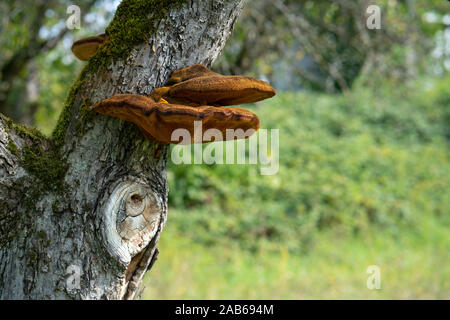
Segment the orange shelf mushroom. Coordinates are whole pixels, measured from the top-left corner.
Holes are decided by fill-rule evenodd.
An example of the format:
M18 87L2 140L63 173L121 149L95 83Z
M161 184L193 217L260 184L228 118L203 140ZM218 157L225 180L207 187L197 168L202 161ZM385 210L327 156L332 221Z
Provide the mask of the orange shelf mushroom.
M167 85L172 85L195 78L206 76L220 76L220 74L212 71L203 65L199 64L195 64L188 67L173 71L167 82Z
M274 89L264 81L242 76L220 76L206 76L195 78L176 84L170 88L168 93L171 97L184 99L203 104L216 104L224 106L236 105L255 102L273 97L276 93Z
M263 81L248 77L242 76L225 76L214 72L202 65L197 64L189 67L174 71L168 81L167 84L172 86L159 88L154 91L156 96L161 97L170 102L183 100L186 102L197 103L201 105L210 104L224 106L236 105L260 101L274 96L276 92L269 84Z
M218 129L226 140L226 129L241 129L245 131L253 128L256 132L259 128L259 119L255 114L245 109L237 108L206 106L195 107L183 105L178 105L161 102L156 102L150 97L134 94L119 94L102 101L95 107L96 111L102 114L123 119L135 123L141 130L146 138L163 143L177 143L180 141L171 141L172 133L177 129L185 129L189 131L191 139L190 143L205 141L194 141L194 121L202 121L202 133L209 129Z
M94 56L97 51L99 46L107 40L107 36L105 34L101 34L97 36L93 36L81 39L74 42L71 49L75 56L79 59L83 61L87 61L93 56Z
M246 131L251 128L256 132L259 128L259 118L253 113L245 109L227 106L259 101L273 96L277 93L269 84L263 81L241 76L224 76L214 72L199 64L174 71L168 81L167 86L158 88L151 93L149 97L135 94L119 94L102 101L94 108L97 112L135 123L147 139L165 143L179 143L172 140L172 133L177 129L186 129L190 134L191 138L190 143L205 142L210 141L194 141L194 121L202 121L202 133L209 129L218 129L222 134L222 140L248 138L248 135L227 137L225 130L229 129Z

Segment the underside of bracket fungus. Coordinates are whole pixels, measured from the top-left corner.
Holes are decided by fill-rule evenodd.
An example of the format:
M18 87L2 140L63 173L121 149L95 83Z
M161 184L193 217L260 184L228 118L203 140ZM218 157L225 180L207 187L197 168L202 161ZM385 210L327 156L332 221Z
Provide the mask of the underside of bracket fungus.
M247 138L259 129L259 118L253 113L245 109L225 106L254 102L269 98L276 94L275 90L266 82L243 76L223 76L210 70L202 65L194 65L173 72L165 87L158 88L151 93L149 97L135 94L119 94L100 102L94 109L102 114L123 119L135 123L147 139L157 141L161 143L179 143L178 137L172 138L174 131L178 129L186 129L190 135L190 141L181 141L185 143L194 143ZM211 140L202 140L204 137L195 137L194 132L195 121L201 121L202 132L211 129L217 129L221 136L214 133ZM240 133L235 130L235 135L227 135L227 129L237 130L241 129Z
M71 49L75 56L79 59L85 61L89 60L93 56L94 56L97 51L99 46L105 42L107 38L105 34L99 34L101 35L84 38L74 42Z
M172 140L172 133L177 129L185 129L190 132L191 143L204 141L194 141L194 121L202 121L202 133L209 129L216 129L220 131L225 138L226 129L241 129L245 131L249 129L258 130L259 126L259 120L257 116L251 112L244 109L223 107L205 106L194 107L190 106L171 104L163 102L156 102L150 97L134 94L118 94L99 103L95 108L96 111L102 114L123 119L135 123L141 130L146 138L155 140L162 143L178 143L178 140Z

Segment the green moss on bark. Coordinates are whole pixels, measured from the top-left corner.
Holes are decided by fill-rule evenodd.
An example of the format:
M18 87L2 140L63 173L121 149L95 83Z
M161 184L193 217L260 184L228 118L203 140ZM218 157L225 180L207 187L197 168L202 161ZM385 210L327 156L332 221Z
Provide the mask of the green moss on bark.
M39 130L29 127L25 125L20 124L16 124L13 120L7 117L0 113L0 117L4 122L6 126L5 129L9 133L11 129L12 130L17 134L22 137L25 138L29 138L33 140L34 141L38 141L46 138L45 137Z
M7 149L20 158L19 165L25 169L30 174L38 179L38 183L37 190L42 191L50 190L60 192L64 190L64 178L69 165L62 156L59 150L53 145L51 141L35 128L31 128L24 125L14 123L12 120L3 115L0 115L5 125L6 132L12 133L13 132L25 140L25 144L21 151L10 137L8 142Z
M19 152L17 145L16 145L10 136L8 136L8 142L7 149L13 154L17 156Z
M90 59L89 66L91 70L96 70L100 67L107 67L113 61L125 59L135 46L148 40L151 35L156 31L158 22L167 16L169 10L180 7L186 0L133 0L129 1L125 0L119 5L114 18L107 28L105 32L108 37L108 41L103 44L99 49L96 55Z
M25 170L37 178L41 185L42 190L48 190L60 193L64 191L65 184L64 180L68 167L66 160L62 159L58 150L50 149L52 150L44 150L40 144L36 146L26 146L22 151L22 157L20 164Z
M56 126L52 134L52 142L56 149L61 150L65 142L66 132L73 115L73 110L76 97L82 86L86 78L88 71L86 66L81 72L77 79L71 88L65 102L63 109L59 118Z

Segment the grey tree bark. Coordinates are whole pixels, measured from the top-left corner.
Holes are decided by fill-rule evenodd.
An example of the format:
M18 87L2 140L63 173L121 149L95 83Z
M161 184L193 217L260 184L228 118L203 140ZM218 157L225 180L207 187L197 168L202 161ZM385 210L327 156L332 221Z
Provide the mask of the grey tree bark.
M165 17L157 22L156 29L147 40L135 46L125 59L109 63L106 68L87 68L82 82L75 85L69 97L66 109L62 116L60 131L52 140L44 138L34 131L15 124L5 118L0 118L0 299L135 299L143 276L151 264L167 217L167 195L166 166L169 150L168 146L145 140L135 125L118 119L96 114L91 108L98 102L115 94L128 93L147 95L154 89L163 85L173 71L196 63L210 65L221 51L243 5L243 0L191 0L182 2L180 7L169 9Z

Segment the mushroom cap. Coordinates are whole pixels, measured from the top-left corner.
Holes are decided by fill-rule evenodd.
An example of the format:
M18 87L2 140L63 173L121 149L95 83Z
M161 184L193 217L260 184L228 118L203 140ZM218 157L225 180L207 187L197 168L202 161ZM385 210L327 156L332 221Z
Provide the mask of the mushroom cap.
M214 141L227 140L226 129L241 129L245 131L251 129L255 130L251 134L241 135L237 137L229 137L234 139L247 138L259 129L259 120L257 116L248 110L237 108L206 106L195 107L183 105L178 105L161 102L156 102L150 97L134 94L119 94L104 100L95 106L95 110L99 113L123 119L135 123L139 128L150 136L144 135L148 138L152 137L157 141L163 143L178 143L179 141L172 141L172 133L177 129L186 129L190 134L191 140L186 143L211 142L209 141L194 141L194 121L202 121L202 133L209 129L218 129L222 134L222 139L219 138Z
M170 87L164 86L165 87L160 87L154 90L150 95L150 96L155 102L159 102L162 100L166 100L162 98L164 97L164 98L168 97L168 93L170 89Z
M200 106L200 104L195 102L184 99L171 97L169 94L170 87L165 86L156 89L152 92L150 93L149 97L153 99L156 102L162 102L179 105L184 105L189 106L196 107Z
M71 49L75 56L79 59L83 61L87 61L93 56L94 56L97 51L99 46L106 41L106 34L100 34L102 35L87 37L88 38L83 38L74 42Z
M270 85L264 81L242 76L225 76L217 75L213 75L196 77L173 85L169 90L169 96L180 99L184 99L202 104L212 104L224 106L235 105L255 102L275 96L276 92Z
M205 76L219 76L220 74L214 72L209 69L203 65L199 64L195 64L193 65L188 67L173 71L170 77L167 82L167 85L172 85L178 83L195 78Z

